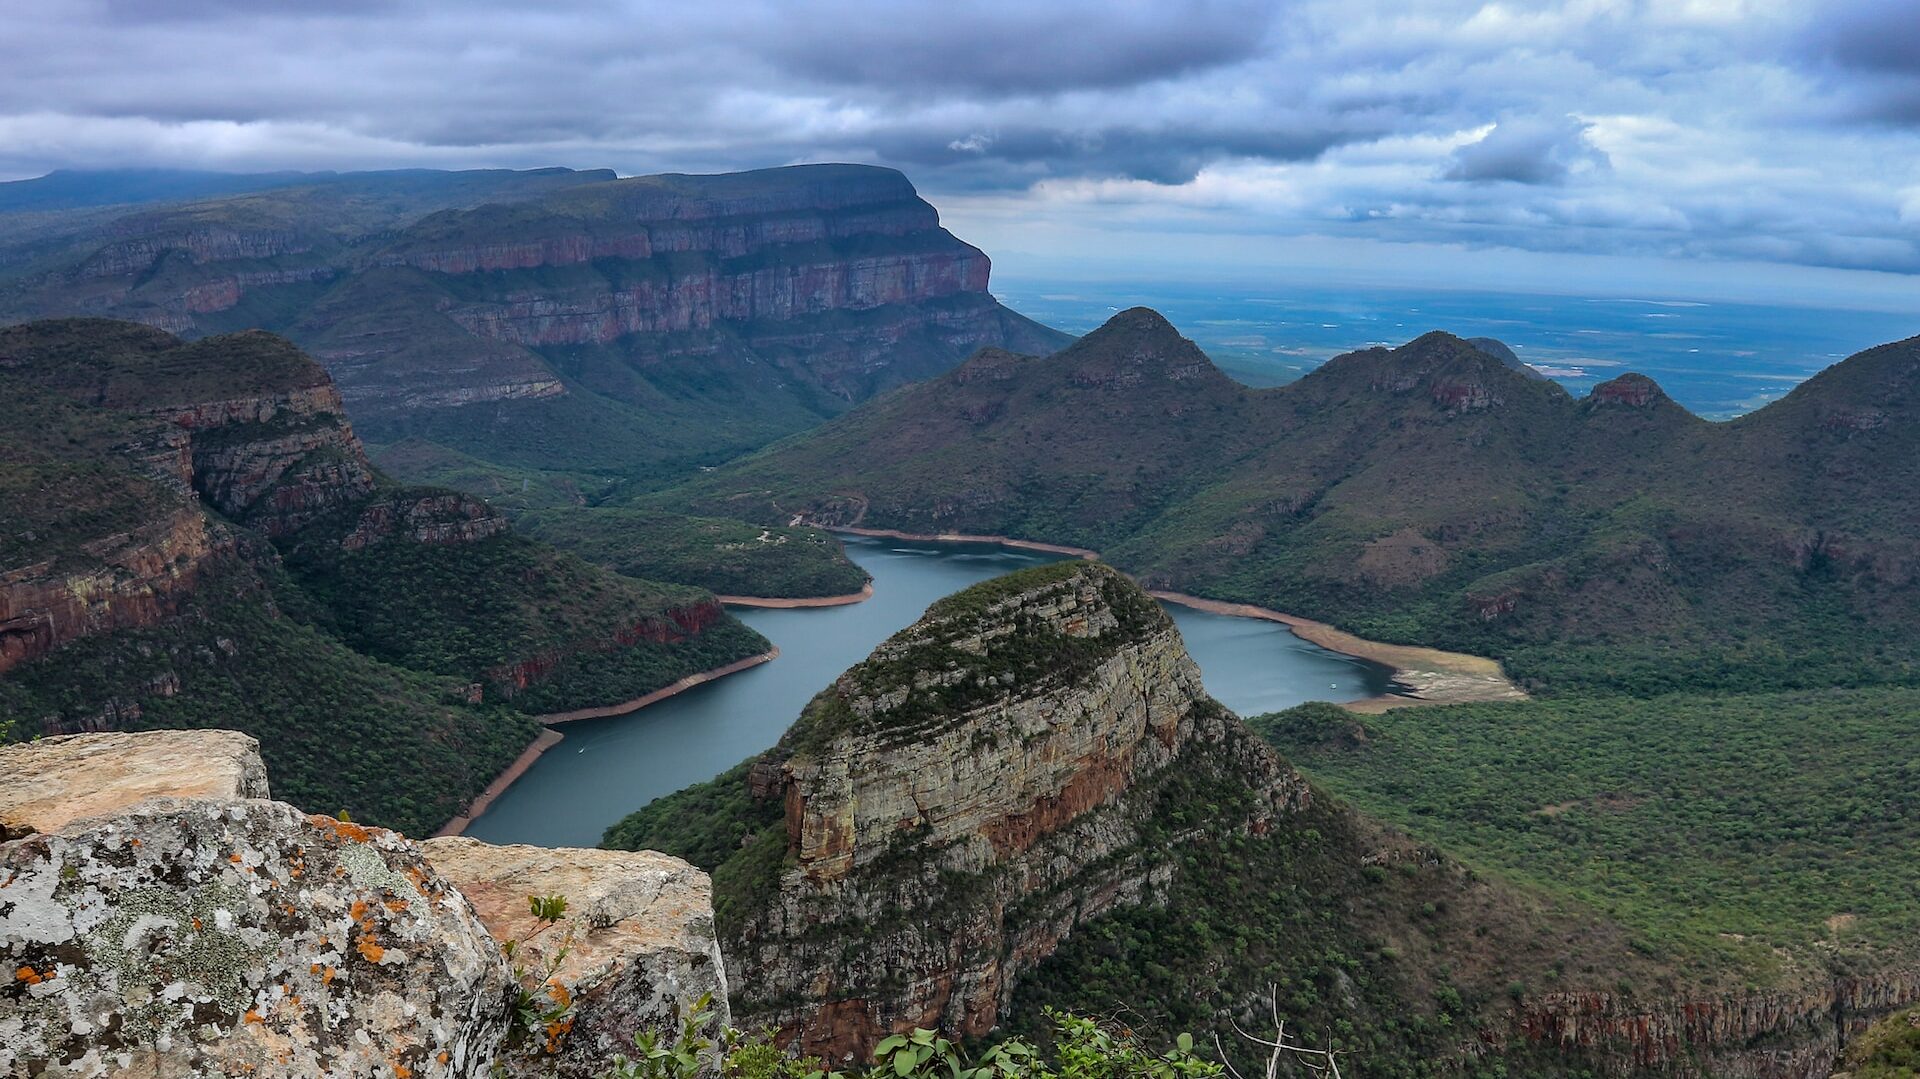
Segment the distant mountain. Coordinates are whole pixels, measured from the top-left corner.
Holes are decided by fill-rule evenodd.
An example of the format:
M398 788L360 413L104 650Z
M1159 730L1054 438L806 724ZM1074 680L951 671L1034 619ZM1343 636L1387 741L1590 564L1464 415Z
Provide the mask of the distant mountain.
M501 170L451 171L415 169L339 173L332 171L308 172L287 171L243 174L198 170L160 169L58 170L37 178L0 183L0 214L193 201L285 188L333 186L427 197L433 191L448 192L474 186L500 184L509 178L572 178L581 183L615 179L612 170L577 171L557 168L518 173Z
M238 727L259 738L281 793L316 813L340 811L424 835L454 815L534 737L532 714L618 703L769 647L700 590L623 578L512 532L502 516L466 494L394 484L371 466L325 371L286 341L258 331L185 342L154 328L104 320L58 320L0 329L0 580L0 725L15 736L161 727Z
M1531 378L1542 380L1546 380L1546 376L1522 361L1512 348L1497 339L1489 337L1466 338L1468 344L1498 359L1507 366Z
M190 337L256 327L283 333L328 366L360 431L379 444L419 437L497 465L634 477L721 459L811 425L877 392L948 369L981 345L1049 352L1069 340L1000 306L988 292L988 258L939 227L938 215L897 171L826 164L716 176L671 175L614 180L605 172L372 173L300 178L298 184L185 203L18 215L0 247L0 320L94 313L142 322ZM188 189L204 177L48 177L13 200L67 203Z
M699 477L657 504L764 519L1004 535L1093 547L1153 584L1325 618L1371 635L1496 653L1535 684L1654 690L1682 685L1818 684L1914 678L1920 571L1920 338L1881 347L1846 360L1776 403L1733 422L1713 425L1686 412L1644 376L1621 375L1579 400L1480 347L1443 333L1338 357L1289 386L1253 391L1230 382L1156 313L1137 308L1045 359L985 350L948 375L879 399L814 431Z

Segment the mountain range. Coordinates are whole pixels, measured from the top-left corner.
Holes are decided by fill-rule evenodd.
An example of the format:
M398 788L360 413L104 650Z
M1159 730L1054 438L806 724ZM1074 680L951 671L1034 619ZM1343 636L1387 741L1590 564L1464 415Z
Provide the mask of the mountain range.
M694 478L656 504L767 521L1006 536L1094 548L1148 584L1336 622L1364 635L1497 655L1535 689L1631 692L1910 680L1917 654L1909 628L1919 611L1920 338L1853 355L1770 406L1725 424L1695 418L1642 375L1621 375L1579 400L1475 344L1435 331L1405 345L1343 354L1290 385L1254 390L1232 381L1154 311L1133 309L1048 357L985 349L949 373L878 399L813 431Z

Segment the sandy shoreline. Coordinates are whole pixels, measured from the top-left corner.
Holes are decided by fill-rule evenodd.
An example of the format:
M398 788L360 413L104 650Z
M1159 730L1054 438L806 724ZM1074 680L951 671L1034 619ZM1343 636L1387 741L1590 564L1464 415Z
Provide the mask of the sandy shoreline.
M553 725L580 720L625 715L694 687L770 661L780 655L777 646L765 652L707 671L689 675L641 697L615 705L542 715L535 717L545 727L531 744L470 803L465 812L454 817L434 833L434 837L462 835L473 820L484 814L494 801L531 768L544 753L562 740L563 736Z
M565 737L558 731L546 728L526 747L515 761L489 784L469 805L464 813L453 818L434 833L434 837L462 835L473 820L483 814L497 798L532 766L543 753Z
M819 526L833 532L879 538L889 538L907 541L992 544L1019 549L1067 555L1090 560L1098 559L1098 553L1085 548L1016 539L1001 536L955 533L921 534L888 529L876 529L846 526Z
M1343 703L1349 710L1370 713L1414 705L1528 699L1526 694L1507 679L1496 660L1424 647L1370 641L1327 624L1248 604L1211 600L1171 591L1153 590L1149 593L1159 599L1211 613L1267 620L1287 625L1297 636L1325 649L1391 667L1395 682L1405 687L1405 693L1376 696Z
M628 714L701 684L768 662L779 656L777 645L766 652L744 658L718 668L689 675L641 697L612 705L580 709L536 716L537 721L548 726L589 719L606 718Z
M860 591L836 596L791 598L740 596L722 594L715 597L724 605L755 608L780 609L829 607L847 605L863 601L873 596L873 586L870 580Z
M1527 694L1511 682L1494 659L1426 648L1371 641L1322 623L1250 604L1210 600L1167 590L1150 590L1156 598L1212 613L1272 621L1287 625L1299 637L1327 650L1375 662L1391 668L1400 692L1342 702L1343 706L1355 712L1375 713L1406 706L1527 699ZM1089 549L988 535L956 533L920 534L895 530L823 525L833 532L923 542L987 543L1096 560L1099 554Z

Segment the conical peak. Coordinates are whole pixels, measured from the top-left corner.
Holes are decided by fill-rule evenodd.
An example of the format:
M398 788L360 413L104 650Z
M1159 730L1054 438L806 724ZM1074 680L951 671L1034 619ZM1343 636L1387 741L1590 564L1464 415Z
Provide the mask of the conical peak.
M1650 407L1668 400L1667 396L1654 380L1642 374L1629 372L1595 386L1588 396L1588 402L1595 407L1624 407L1641 408Z

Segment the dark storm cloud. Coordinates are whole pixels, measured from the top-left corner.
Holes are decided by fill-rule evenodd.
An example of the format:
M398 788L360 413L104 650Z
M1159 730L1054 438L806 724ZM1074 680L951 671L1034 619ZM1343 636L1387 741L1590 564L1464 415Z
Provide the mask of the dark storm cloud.
M466 0L74 0L53 4L0 1L0 174L26 175L61 166L162 165L243 169L566 164L634 172L719 170L838 158L898 165L935 198L993 201L1004 213L1150 221L1203 231L1339 231L1380 238L1911 268L1920 236L1920 41L1914 0L1291 0L1006 0L654 3L643 0Z
M1607 157L1586 141L1586 125L1572 116L1555 120L1532 118L1501 119L1483 138L1456 148L1444 177L1449 180L1476 182L1503 181L1524 184L1556 184L1565 181L1575 167L1605 166Z
M837 85L865 87L889 94L913 95L954 91L992 98L1140 85L1246 60L1260 54L1275 7L1265 2L1200 2L1185 4L1098 3L1031 3L996 8L986 5L961 6L970 17L943 25L936 34L920 18L904 17L899 3L837 4L824 19L808 19L772 43L771 53L784 70Z

